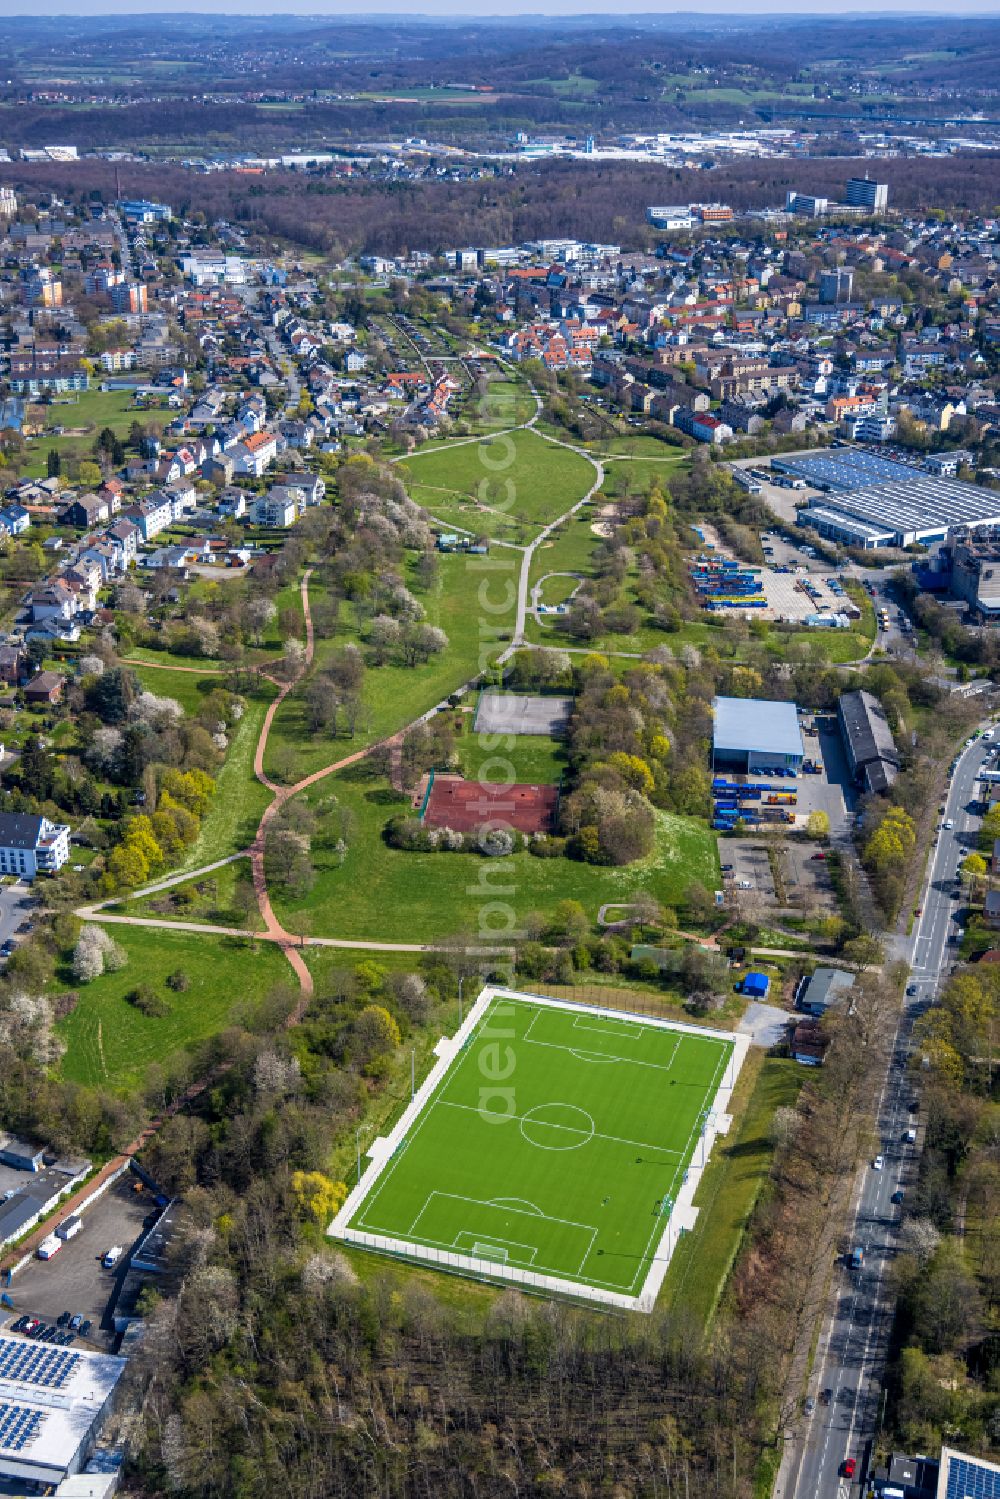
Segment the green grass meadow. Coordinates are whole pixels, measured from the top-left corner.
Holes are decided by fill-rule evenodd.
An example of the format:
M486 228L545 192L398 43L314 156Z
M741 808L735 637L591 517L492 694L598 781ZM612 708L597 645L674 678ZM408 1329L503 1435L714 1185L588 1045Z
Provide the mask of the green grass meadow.
M776 1108L795 1104L805 1071L792 1060L768 1057L755 1048L749 1049L734 1092L733 1111L737 1121L731 1136L717 1143L694 1198L698 1216L694 1229L682 1237L670 1265L661 1298L664 1305L685 1308L705 1326L712 1320L769 1171L774 1149L770 1129Z
M66 1078L88 1086L109 1086L126 1092L141 1085L148 1065L166 1061L171 1055L224 1029L246 1007L263 998L270 988L292 976L283 955L273 943L262 943L255 948L226 937L117 925L108 929L128 954L128 964L117 973L105 975L79 988L80 998L75 1010L57 1025L66 1049L60 1068ZM123 997L140 984L148 984L169 1003L170 1013L162 1018L148 1018ZM166 987L166 977L180 968L188 976L189 988L177 994ZM73 981L68 971L57 976L65 986Z
M473 501L500 511L504 516L536 529L557 518L590 489L596 474L588 459L549 442L529 429L488 438L478 443L458 443L414 453L402 465L409 482L440 492L442 504L450 490L453 503Z
M302 689L289 695L276 715L269 740L266 767L273 768L276 754L288 761L295 779L347 756L405 726L483 669L511 639L520 558L513 551L483 558L456 554L441 556L439 577L430 591L417 594L426 611L427 622L443 629L450 640L447 648L418 669L392 663L368 669L364 693L367 716L353 738L311 733ZM316 668L321 669L325 652L359 638L352 611L346 606L336 635L317 645Z
M272 890L275 911L290 930L335 937L396 942L439 942L461 931L478 930L483 907L500 899L510 911L516 928L533 912L550 913L561 899L578 899L593 922L602 903L628 901L637 890L647 890L667 906L677 902L693 880L713 890L719 883L717 843L706 822L658 812L655 850L646 858L624 867L594 866L561 857L545 859L523 852L495 861L472 852L424 853L389 848L382 834L389 817L409 810L410 803L361 765L337 773L303 794L318 802L333 794L352 814L353 828L343 863L335 852L314 844L317 881L309 894L297 900ZM498 942L506 939L500 928Z

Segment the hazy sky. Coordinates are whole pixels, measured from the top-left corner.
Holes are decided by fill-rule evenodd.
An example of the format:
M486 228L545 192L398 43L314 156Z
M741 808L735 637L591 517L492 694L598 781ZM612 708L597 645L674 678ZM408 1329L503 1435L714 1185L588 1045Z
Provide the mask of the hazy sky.
M842 0L698 0L697 5L649 0L629 0L618 10L606 0L411 0L368 0L362 9L356 0L0 0L0 18L23 15L172 14L187 12L235 14L292 14L319 18L388 16L416 18L422 16L493 19L542 14L549 16L604 15L623 21L628 15L684 13L720 15L793 14L835 18L934 13L1000 17L1000 0L889 0L876 0L876 5L844 4Z

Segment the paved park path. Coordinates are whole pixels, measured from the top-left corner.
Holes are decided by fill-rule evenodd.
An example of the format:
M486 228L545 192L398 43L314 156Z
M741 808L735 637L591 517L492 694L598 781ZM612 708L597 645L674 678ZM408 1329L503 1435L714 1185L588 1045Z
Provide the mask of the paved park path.
M263 929L259 931L194 922L174 921L141 915L126 915L109 910L120 898L79 907L76 914L84 920L213 935L224 935L274 943L280 947L299 981L300 997L287 1022L290 1027L302 1019L314 990L314 981L302 953L306 947L323 947L388 952L420 952L436 950L436 944L389 943L355 938L308 937L289 932L275 913L267 885L266 847L269 828L291 799L325 778L363 760L378 749L389 746L393 785L401 778L400 749L406 735L437 712L436 705L393 734L327 764L291 785L275 783L266 770L268 739L279 708L308 674L315 657L315 637L309 597L310 568L306 570L299 585L305 635L304 655L297 672L282 679L264 674L278 690L265 715L254 751L254 776L272 794L250 846L218 861L165 878L132 893L129 898L143 898L207 874L241 858L248 858ZM522 551L514 629L511 641L497 659L502 665L519 649L531 644L524 639L531 566L536 551L554 531L592 499L604 483L604 463L579 446L538 431L541 439L585 458L595 470L594 483L564 513L546 525ZM536 410L525 422L491 434L420 449L427 453L536 428L543 406L536 388L530 387ZM202 675L226 675L222 669L174 666L131 658L131 664ZM472 685L470 681L453 690L464 691Z

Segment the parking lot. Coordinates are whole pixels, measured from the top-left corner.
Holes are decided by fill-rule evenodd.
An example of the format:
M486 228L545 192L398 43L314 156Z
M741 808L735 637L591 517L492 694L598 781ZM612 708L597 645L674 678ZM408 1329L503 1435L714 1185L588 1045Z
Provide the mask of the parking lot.
M808 487L797 489L776 484L761 476L768 472L767 461L759 459L735 460L733 467L753 470L761 486L761 492L759 496L780 520L790 525L795 525L798 508L805 502L822 497L821 491ZM794 456L789 454L781 456Z
M804 535L801 543L784 537L776 531L762 533L761 539L765 560L764 566L755 565L752 570L759 576L761 589L767 601L767 608L749 610L737 603L718 612L792 623L800 622L812 614L839 613L859 614L857 607L842 588L830 564L822 559L809 557L801 548L810 544ZM709 523L703 521L699 527L704 546L712 555L732 560L734 555L721 541L717 532Z
M777 891L766 845L755 826L743 838L719 837L719 854L726 888L733 899L747 907L761 900L787 907L815 910L827 905L832 908L832 894L826 849L803 837L810 813L822 810L829 819L831 838L841 837L849 830L858 793L852 782L834 715L799 715L806 758L819 765L820 774L801 774L793 779L758 774L735 779L767 783L777 792L795 791L797 803L791 808L796 822L767 824L768 836L778 834L774 844L777 874L782 889ZM762 803L749 803L750 807L766 805L766 792Z
M763 590L768 601L767 611L759 611L766 617L789 622L801 621L811 614L844 612L846 608L856 612L856 606L844 595L835 593L820 573L809 571L783 573L771 568L765 568L762 575Z
M115 1336L110 1314L119 1287L126 1274L130 1252L146 1227L154 1221L157 1213L150 1191L135 1192L136 1177L126 1172L82 1217L83 1229L47 1262L33 1258L12 1280L6 1293L14 1305L6 1324L25 1314L53 1324L63 1312L80 1315L92 1322L91 1333L80 1345L107 1351ZM105 1270L100 1263L103 1255L112 1245L122 1245L125 1251L114 1270Z
M731 874L724 871L724 877L738 898L756 895L770 899L774 898L775 893L767 849L746 839L727 839L720 840L720 858L723 865L732 864Z

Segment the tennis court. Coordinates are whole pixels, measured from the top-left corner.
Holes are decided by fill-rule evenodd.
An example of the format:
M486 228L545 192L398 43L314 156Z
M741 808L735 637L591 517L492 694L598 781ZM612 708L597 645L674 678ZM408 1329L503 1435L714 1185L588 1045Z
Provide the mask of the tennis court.
M482 734L533 735L557 738L565 735L572 708L573 701L570 697L503 692L485 689L480 695L474 722L474 732Z
M540 1289L649 1310L653 1303L679 1232L694 1222L693 1195L715 1138L729 1127L725 1110L746 1049L746 1038L497 989L485 989L456 1037L439 1043L437 1064L388 1139L374 1143L371 1163L329 1231L337 1237L467 1274L517 1281Z

